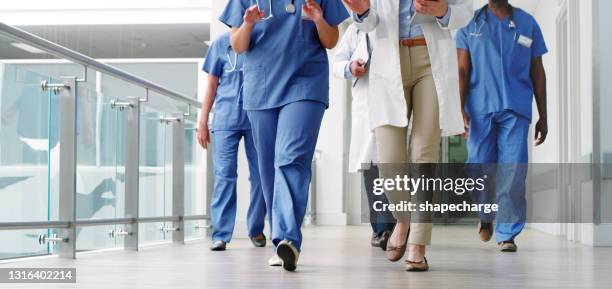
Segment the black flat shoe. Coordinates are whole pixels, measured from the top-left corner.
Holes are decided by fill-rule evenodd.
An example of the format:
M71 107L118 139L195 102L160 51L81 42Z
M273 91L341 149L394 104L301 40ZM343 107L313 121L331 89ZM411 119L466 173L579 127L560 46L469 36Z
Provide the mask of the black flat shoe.
M252 243L255 247L265 247L266 245L266 237L264 234L260 234L260 235L254 237L250 237L250 239Z
M387 249L387 247L388 241L391 235L391 233L390 231L386 231L382 233L382 234L379 238L379 247L384 251L388 250Z
M225 251L226 249L226 242L218 240L216 241L214 241L210 248L211 251Z
M426 258L424 256L424 260L419 262L415 262L408 260L406 260L406 271L411 272L425 272L429 270L429 266Z

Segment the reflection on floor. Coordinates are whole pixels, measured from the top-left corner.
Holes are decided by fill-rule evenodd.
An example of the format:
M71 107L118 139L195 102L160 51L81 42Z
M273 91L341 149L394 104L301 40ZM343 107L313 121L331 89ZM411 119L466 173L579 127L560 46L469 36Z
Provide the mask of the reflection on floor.
M434 243L427 255L433 270L426 273L409 273L404 271L403 262L389 263L381 250L369 247L369 230L367 226L353 227L310 227L305 229L305 243L297 272L290 273L278 268L267 267L266 263L272 252L271 247L254 249L248 240L243 239L232 242L227 252L209 252L209 241L198 241L184 245L164 245L144 248L139 252L118 251L83 254L76 260L62 260L55 258L33 260L4 264L0 267L77 267L78 288L175 288L283 288L488 288L608 288L612 282L612 248L593 248L573 243L535 231L528 230L517 240L520 252L503 254L498 252L494 243L480 243L473 227L437 225L434 230ZM75 288L75 285L45 285L44 288ZM21 288L43 288L35 284Z

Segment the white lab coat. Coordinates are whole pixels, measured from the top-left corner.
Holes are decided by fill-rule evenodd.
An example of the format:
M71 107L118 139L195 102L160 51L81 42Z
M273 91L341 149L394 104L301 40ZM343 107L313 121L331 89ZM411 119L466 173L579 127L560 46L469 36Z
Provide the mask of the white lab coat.
M362 164L377 162L375 139L373 132L369 129L368 108L368 73L360 79L352 90L352 101L351 108L352 120L348 170L353 173L358 172L361 168ZM333 59L333 74L338 78L344 79L345 67L352 61L360 59L367 61L369 55L367 51L366 33L360 32L354 25L350 25L344 34ZM355 79L351 77L351 87Z
M399 0L392 1L386 0L372 0L369 15L360 23L354 22L360 31L369 32L370 36L376 47L373 51L370 70L369 97L369 126L372 130L378 127L388 125L399 127L408 127L407 110L402 81L399 52ZM423 23L422 27L430 56L433 76L438 96L440 123L443 137L464 133L464 127L461 113L459 89L458 70L456 45L451 34L451 30L459 29L467 25L473 16L473 0L446 0L451 10L451 15L447 28L436 22Z

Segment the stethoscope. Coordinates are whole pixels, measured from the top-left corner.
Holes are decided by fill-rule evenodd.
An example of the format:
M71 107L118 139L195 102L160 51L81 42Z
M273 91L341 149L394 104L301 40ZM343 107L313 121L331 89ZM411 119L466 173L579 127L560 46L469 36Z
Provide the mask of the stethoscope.
M296 9L295 0L291 0L291 2L286 5L285 10L286 12L290 14L294 14L296 13ZM273 17L272 0L268 0L268 4L270 9L270 14L264 18L261 19L263 20L267 20ZM256 0L256 5L259 7L261 7L260 0Z
M229 69L225 69L224 71L228 73L238 72L242 72L243 70L242 68L238 68L238 54L233 51L232 47L228 47L226 51L226 55L229 67ZM240 106L242 99L243 82L241 80L240 88L239 86L238 96L236 99L236 106ZM234 54L233 61L232 60L231 54Z
M478 27L476 31L470 33L470 36L476 37L480 37L483 35L482 34L481 30L488 20L488 13L487 13L489 5L487 4L481 9L480 10L474 18L477 24L479 19L483 18L483 20ZM511 5L509 5L510 9L510 19L509 28L514 31L514 38L516 41L517 37L517 27L514 20L514 7ZM484 14L484 19L483 17Z
M238 57L237 53L233 52L232 48L230 47L229 46L227 50L226 51L226 55L230 69L225 69L225 71L229 73L237 71L242 71L242 68L238 69L237 70L238 62ZM232 51L234 56L233 59L233 63L231 57Z

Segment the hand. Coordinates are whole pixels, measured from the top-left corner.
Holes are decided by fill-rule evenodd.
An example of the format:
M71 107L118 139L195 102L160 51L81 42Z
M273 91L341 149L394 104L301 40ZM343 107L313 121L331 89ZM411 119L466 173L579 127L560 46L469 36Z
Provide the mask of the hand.
M542 119L542 118L536 123L535 130L535 141L536 141L535 145L538 146L544 143L547 137L548 132L548 128L547 119Z
M370 0L343 0L343 1L350 10L359 15L362 15L367 12L370 8Z
M246 10L244 15L243 18L244 23L251 25L253 25L265 17L265 12L259 10L258 6L257 5L253 5Z
M462 114L464 123L464 127L465 131L463 134L464 139L466 139L467 140L469 136L469 128L470 120L468 114L464 111L462 111Z
M353 61L350 64L350 71L353 76L357 78L361 78L362 77L366 74L368 69L365 66L366 62L361 59L357 59L359 60Z
M415 8L416 12L441 18L445 16L448 10L448 6L445 0L415 0Z
M210 142L210 135L208 125L208 121L207 119L203 119L202 121L201 119L197 132L197 138L198 142L202 148L207 149Z
M321 7L318 3L313 0L306 0L305 4L303 6L303 12L302 10L303 15L316 22L322 19L323 19L323 12Z

